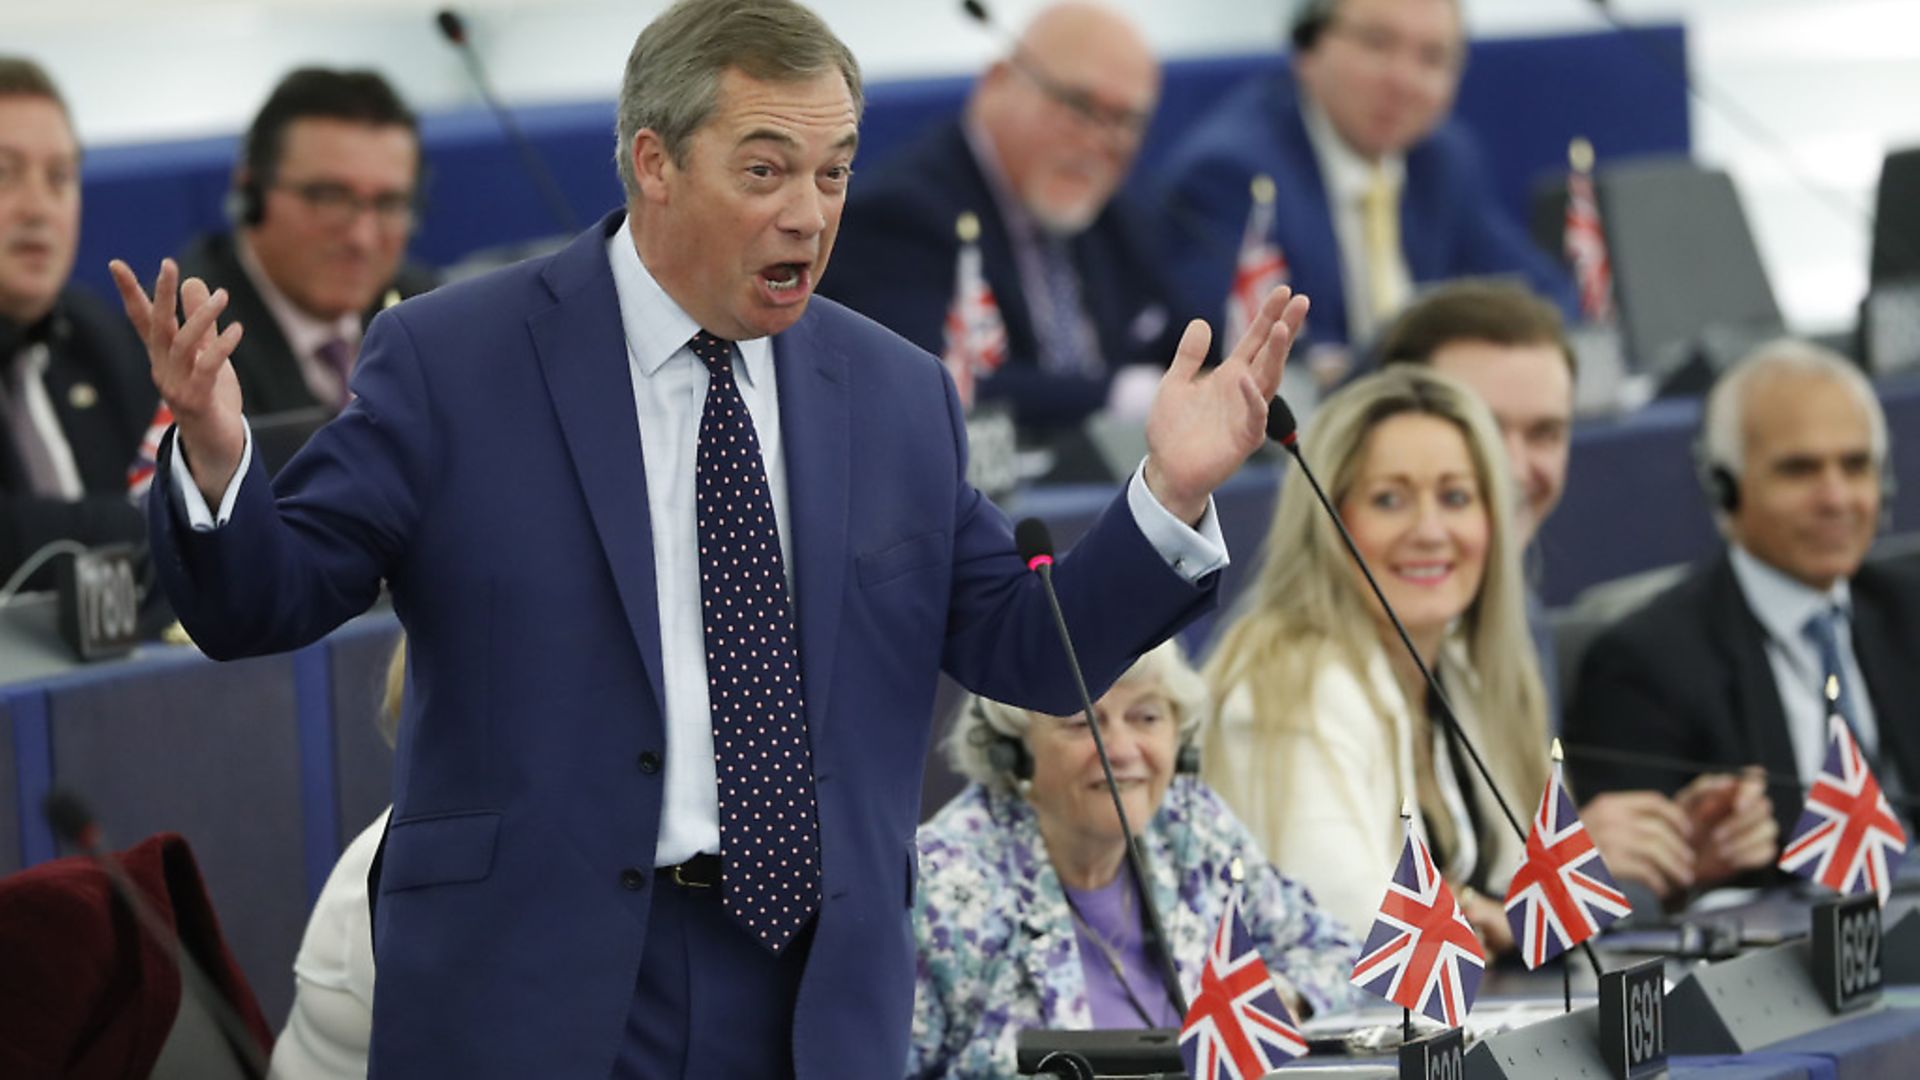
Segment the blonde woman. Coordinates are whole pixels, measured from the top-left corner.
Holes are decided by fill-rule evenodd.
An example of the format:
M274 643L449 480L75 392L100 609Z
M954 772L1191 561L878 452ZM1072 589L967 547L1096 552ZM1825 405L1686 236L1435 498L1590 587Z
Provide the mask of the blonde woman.
M1205 671L1221 707L1217 732L1206 740L1204 774L1261 840L1274 863L1302 880L1328 910L1362 935L1377 908L1401 845L1400 807L1411 798L1423 834L1482 937L1497 951L1512 944L1498 901L1523 849L1466 758L1450 741L1418 671L1305 481L1285 484L1265 546L1264 563ZM1485 756L1511 806L1524 818L1538 799L1546 778L1545 698L1527 630L1507 468L1496 428L1484 405L1460 383L1423 369L1395 368L1356 382L1324 402L1305 435L1302 452L1321 479L1424 661L1438 676L1461 724Z

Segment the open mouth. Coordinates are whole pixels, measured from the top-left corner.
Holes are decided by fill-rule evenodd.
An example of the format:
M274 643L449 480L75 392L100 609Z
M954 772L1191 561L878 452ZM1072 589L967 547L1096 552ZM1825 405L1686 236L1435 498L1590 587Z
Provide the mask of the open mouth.
M798 262L781 262L772 264L762 269L758 276L765 293L776 302L789 302L804 298L809 291L811 274L809 264Z

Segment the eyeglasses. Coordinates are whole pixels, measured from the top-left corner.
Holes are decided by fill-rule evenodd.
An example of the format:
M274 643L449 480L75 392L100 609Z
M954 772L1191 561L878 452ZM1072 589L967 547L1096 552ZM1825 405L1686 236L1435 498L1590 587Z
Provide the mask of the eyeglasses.
M1151 111L1110 105L1098 100L1087 90L1067 85L1049 75L1022 53L1016 51L1011 58L1013 66L1036 85L1049 99L1069 110L1081 121L1099 130L1136 142L1142 138L1151 119Z
M409 228L415 217L415 200L412 192L388 192L369 197L358 194L344 184L328 181L315 181L303 183L277 183L275 187L290 193L302 201L320 222L329 227L346 227L357 221L362 214L371 210L379 227L395 230Z

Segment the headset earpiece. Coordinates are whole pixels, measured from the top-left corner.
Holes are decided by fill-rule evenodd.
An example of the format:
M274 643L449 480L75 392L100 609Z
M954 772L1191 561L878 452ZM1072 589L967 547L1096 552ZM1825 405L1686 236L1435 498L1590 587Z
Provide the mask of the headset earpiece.
M1197 775L1201 772L1202 762L1201 749L1197 737L1190 737L1181 742L1175 762L1175 773L1179 775Z
M1729 468L1716 464L1707 467L1703 482L1712 505L1730 516L1738 511L1740 503L1740 489L1738 480Z
M224 210L229 221L237 225L252 227L260 225L264 221L265 205L264 194L260 184L250 176L237 181L233 189L226 196Z

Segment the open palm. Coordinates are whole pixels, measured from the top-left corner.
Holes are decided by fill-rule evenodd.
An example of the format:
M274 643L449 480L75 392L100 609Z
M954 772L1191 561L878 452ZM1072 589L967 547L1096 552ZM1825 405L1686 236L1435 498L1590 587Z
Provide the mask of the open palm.
M1244 337L1220 365L1208 371L1201 368L1212 338L1207 323L1195 319L1184 332L1171 365L1160 383L1147 420L1147 484L1163 506L1186 522L1197 522L1212 491L1228 478L1263 442L1268 403L1277 391L1288 354L1308 311L1308 299L1281 285L1267 296Z

